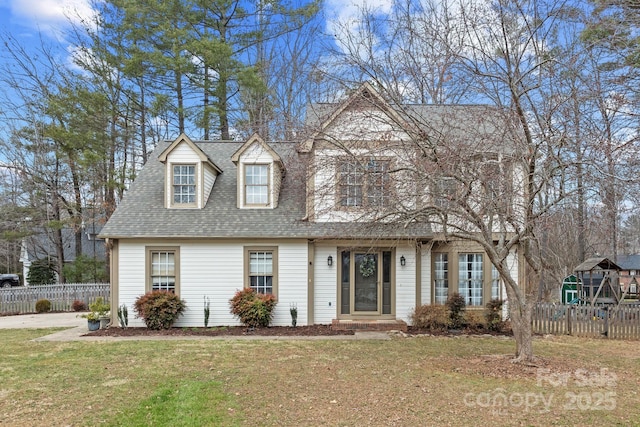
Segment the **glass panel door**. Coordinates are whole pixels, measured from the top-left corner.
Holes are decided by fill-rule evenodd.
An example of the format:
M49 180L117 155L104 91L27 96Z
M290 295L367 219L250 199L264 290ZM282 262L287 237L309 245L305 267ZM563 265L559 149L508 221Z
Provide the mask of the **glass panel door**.
M378 312L379 308L378 263L378 253L355 253L354 274L355 278L354 289L354 311Z

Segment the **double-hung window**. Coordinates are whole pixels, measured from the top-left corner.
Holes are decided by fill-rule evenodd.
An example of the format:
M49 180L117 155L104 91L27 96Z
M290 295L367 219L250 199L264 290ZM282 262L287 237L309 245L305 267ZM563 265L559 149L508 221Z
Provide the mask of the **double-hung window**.
M434 205L441 208L445 208L450 207L452 203L457 197L457 192L458 184L455 178L451 177L441 177L436 180L434 187L433 196L434 200Z
M255 165L245 165L244 183L245 197L245 205L260 205L264 206L269 204L269 166L265 164L259 164Z
M345 161L340 164L339 188L340 196L340 205L345 207L362 206L363 202L364 176L364 172L357 162L353 161Z
M483 306L483 300L482 296L483 290L483 255L479 253L459 253L458 268L459 275L458 288L460 295L464 297L465 301L468 306Z
M497 299L501 299L501 280L500 275L496 267L492 263L491 275L492 273L491 290L491 299L493 300Z
M184 205L196 203L196 165L173 165L173 203Z
M147 248L147 291L168 291L174 293L178 293L179 287L179 253L177 248Z
M246 267L247 285L258 293L265 294L276 294L277 286L277 248L247 248L245 253Z
M371 159L367 165L367 201L369 206L381 207L389 205L390 195L390 182L389 171L390 161Z
M438 304L445 304L448 297L448 253L434 253L434 281L435 303Z

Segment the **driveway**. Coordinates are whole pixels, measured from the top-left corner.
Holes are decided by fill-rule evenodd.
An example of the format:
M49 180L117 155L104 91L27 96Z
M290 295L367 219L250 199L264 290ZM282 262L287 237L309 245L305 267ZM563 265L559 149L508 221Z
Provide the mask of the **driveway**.
M13 329L36 328L67 327L71 327L86 326L87 320L80 317L80 314L75 312L66 312L64 313L51 313L31 314L11 316L0 316L0 329Z

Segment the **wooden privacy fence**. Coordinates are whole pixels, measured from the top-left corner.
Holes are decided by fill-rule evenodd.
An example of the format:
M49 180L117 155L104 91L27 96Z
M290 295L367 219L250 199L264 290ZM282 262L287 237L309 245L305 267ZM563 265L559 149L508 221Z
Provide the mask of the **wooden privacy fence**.
M533 333L550 334L565 334L583 337L604 337L614 339L640 339L640 305L636 304L602 307L586 305L567 305L548 303L538 303L534 308L532 319Z
M102 296L107 301L109 301L110 295L110 284L58 284L54 285L43 285L0 289L0 314L32 313L35 312L35 302L41 299L46 299L51 301L51 311L72 311L72 305L75 300L81 301L88 305L98 297Z

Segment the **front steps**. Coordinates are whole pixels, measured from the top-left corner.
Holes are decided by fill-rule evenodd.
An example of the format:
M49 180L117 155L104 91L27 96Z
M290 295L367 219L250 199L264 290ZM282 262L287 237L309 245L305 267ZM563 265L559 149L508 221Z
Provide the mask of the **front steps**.
M346 320L332 319L332 329L339 330L351 330L363 332L366 331L386 331L397 330L405 332L407 331L407 323L401 320Z

